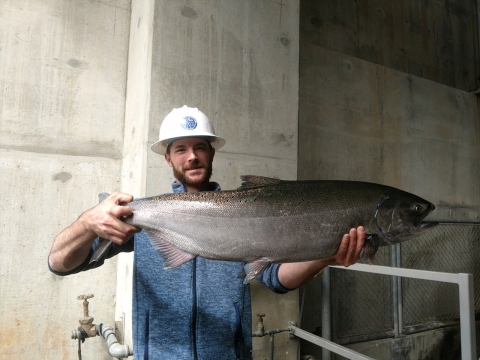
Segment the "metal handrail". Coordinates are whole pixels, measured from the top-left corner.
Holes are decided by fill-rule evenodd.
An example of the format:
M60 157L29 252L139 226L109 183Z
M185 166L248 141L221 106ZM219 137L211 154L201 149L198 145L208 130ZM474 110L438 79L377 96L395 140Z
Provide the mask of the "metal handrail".
M473 278L473 274L457 273L450 273L419 270L373 265L356 264L347 268L338 266L332 266L339 269L359 271L393 276L435 281L454 283L459 284L460 316L461 346L462 360L476 360L476 338L475 331ZM354 357L348 357L351 359L363 359L355 354ZM330 340L330 333L322 339L325 340ZM324 272L324 276L328 276ZM324 329L325 323L322 327ZM366 357L364 359L368 359L370 358Z
M290 334L301 338L312 343L322 347L323 348L334 352L340 355L349 359L358 360L376 360L372 358L352 350L328 340L310 333L295 326L289 325Z

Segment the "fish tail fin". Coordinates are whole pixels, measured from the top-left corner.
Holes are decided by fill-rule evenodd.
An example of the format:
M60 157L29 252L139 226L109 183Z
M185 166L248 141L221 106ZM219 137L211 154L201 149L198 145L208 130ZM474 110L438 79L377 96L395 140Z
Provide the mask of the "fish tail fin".
M103 192L103 193L98 194L99 203L103 201L111 195L108 193Z
M364 247L360 255L360 261L364 263L372 264L374 260L374 256L378 249L380 241L378 235L376 234L366 234L365 242Z
M89 264L99 261L108 251L112 245L113 243L110 241L106 239L100 238L99 240L100 244L99 245L94 252L89 262ZM98 194L98 198L99 202L100 203L106 199L110 194L108 193L103 192L103 193Z
M99 238L99 242L100 242L98 246L95 250L89 262L89 264L96 262L102 259L104 256L106 254L113 244L113 242L109 240L103 238Z

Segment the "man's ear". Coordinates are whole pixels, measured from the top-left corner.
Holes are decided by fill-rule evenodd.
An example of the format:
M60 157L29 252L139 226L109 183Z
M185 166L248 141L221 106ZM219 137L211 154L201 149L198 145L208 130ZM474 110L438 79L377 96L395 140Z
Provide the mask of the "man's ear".
M215 148L212 147L211 150L211 159L213 162L213 160L215 153Z
M170 155L167 152L166 154L165 152L164 157L169 166L172 167L172 163Z

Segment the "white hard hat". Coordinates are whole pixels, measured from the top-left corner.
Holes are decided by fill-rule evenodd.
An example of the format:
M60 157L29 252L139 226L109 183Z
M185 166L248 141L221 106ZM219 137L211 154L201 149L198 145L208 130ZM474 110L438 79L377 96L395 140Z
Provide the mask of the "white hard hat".
M191 108L184 105L183 107L174 109L166 116L161 125L159 133L159 141L158 141L151 145L151 150L159 154L163 155L166 151L168 144L177 138L192 137L198 137L205 138L209 141L213 148L218 149L225 145L225 140L215 135L214 129L207 116L197 108Z

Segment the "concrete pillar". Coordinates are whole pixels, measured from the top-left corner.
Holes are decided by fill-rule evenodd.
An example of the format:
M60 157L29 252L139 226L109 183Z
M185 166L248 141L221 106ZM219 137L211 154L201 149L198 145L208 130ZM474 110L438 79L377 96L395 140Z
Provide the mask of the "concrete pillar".
M173 1L133 0L132 5L123 169L122 174L122 189L138 196L169 192L173 175L162 157L149 150L149 145L158 139L159 124L171 109L185 104L199 108L209 116L218 134L227 139L227 145L216 153L213 180L219 182L225 190L240 186L239 175L254 174L296 180L298 89L298 31L299 1L223 1ZM297 292L278 297L257 284L253 286L253 313L266 312L266 329L285 327L289 320L297 320L298 308ZM130 337L131 259L128 254L119 261L116 320L125 313L126 333ZM279 334L275 340L278 350L275 358L296 358L296 343L290 343L286 334ZM254 353L257 358L268 353L268 337L254 341Z

